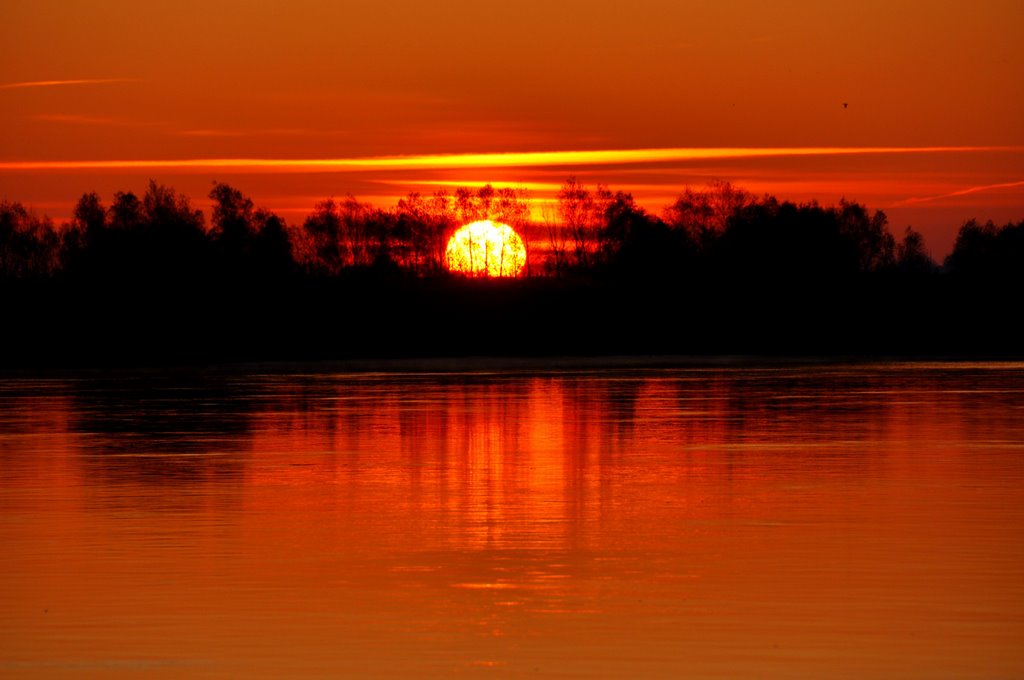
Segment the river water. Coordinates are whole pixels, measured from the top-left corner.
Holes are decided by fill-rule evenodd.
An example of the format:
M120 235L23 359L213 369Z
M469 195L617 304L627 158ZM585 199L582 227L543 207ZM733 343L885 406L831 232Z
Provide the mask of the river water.
M1024 364L883 364L665 369L476 371L468 373L341 373L319 370L149 372L0 379L0 677L319 677L1024 678Z

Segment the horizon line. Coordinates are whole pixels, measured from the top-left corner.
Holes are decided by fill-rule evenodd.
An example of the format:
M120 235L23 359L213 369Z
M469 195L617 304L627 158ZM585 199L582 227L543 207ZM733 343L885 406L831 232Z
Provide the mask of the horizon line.
M232 169L243 171L293 171L407 170L437 168L491 168L570 165L618 165L682 161L785 157L991 152L1024 151L1022 146L926 146L922 147L683 147L589 150L471 153L390 155L358 157L322 158L225 158L20 161L0 161L0 171L71 170L181 169L185 170Z

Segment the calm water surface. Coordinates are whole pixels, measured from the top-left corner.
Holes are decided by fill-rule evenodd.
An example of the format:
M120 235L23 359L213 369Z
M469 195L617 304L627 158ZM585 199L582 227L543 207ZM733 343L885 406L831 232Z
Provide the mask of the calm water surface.
M0 378L0 677L499 677L1024 678L1024 364L839 366L800 368L499 372L461 374L199 373L90 375L61 379Z

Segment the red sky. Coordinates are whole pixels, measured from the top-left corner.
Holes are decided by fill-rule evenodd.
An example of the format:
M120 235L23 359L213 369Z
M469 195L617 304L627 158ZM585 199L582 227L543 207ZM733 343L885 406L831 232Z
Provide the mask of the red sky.
M83 191L142 190L150 177L174 186L203 205L212 180L228 181L295 223L321 198L350 194L386 206L411 189L428 192L448 183L524 185L540 205L568 175L633 191L643 205L657 212L683 187L719 178L785 198L831 203L844 196L887 211L896 234L910 223L924 232L936 257L947 253L959 224L969 216L1005 222L1024 218L1024 59L1019 46L1024 2L785 2L603 1L488 3L270 1L142 3L113 0L7 0L0 12L0 195L61 219Z

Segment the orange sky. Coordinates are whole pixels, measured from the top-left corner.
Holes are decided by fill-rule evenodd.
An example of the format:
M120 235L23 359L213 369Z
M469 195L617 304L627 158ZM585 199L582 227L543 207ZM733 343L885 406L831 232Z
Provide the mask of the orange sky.
M817 2L566 1L562 2L325 2L321 0L145 3L116 0L7 0L0 12L0 198L20 200L60 220L83 191L142 190L150 177L174 186L204 204L211 180L228 181L296 223L318 199L349 194L387 206L408 190L432 191L444 182L526 185L534 199L545 199L568 174L633 191L645 206L657 212L683 187L720 178L786 198L832 202L843 196L886 210L897 233L908 223L924 230L934 255L944 256L961 221L971 216L1003 222L1024 217L1024 59L1018 47L1024 2L861 2L855 8ZM415 155L383 163L359 159ZM482 158L464 154L538 154ZM251 159L293 161L253 166ZM612 150L616 154L550 154ZM720 153L738 149L776 152Z

